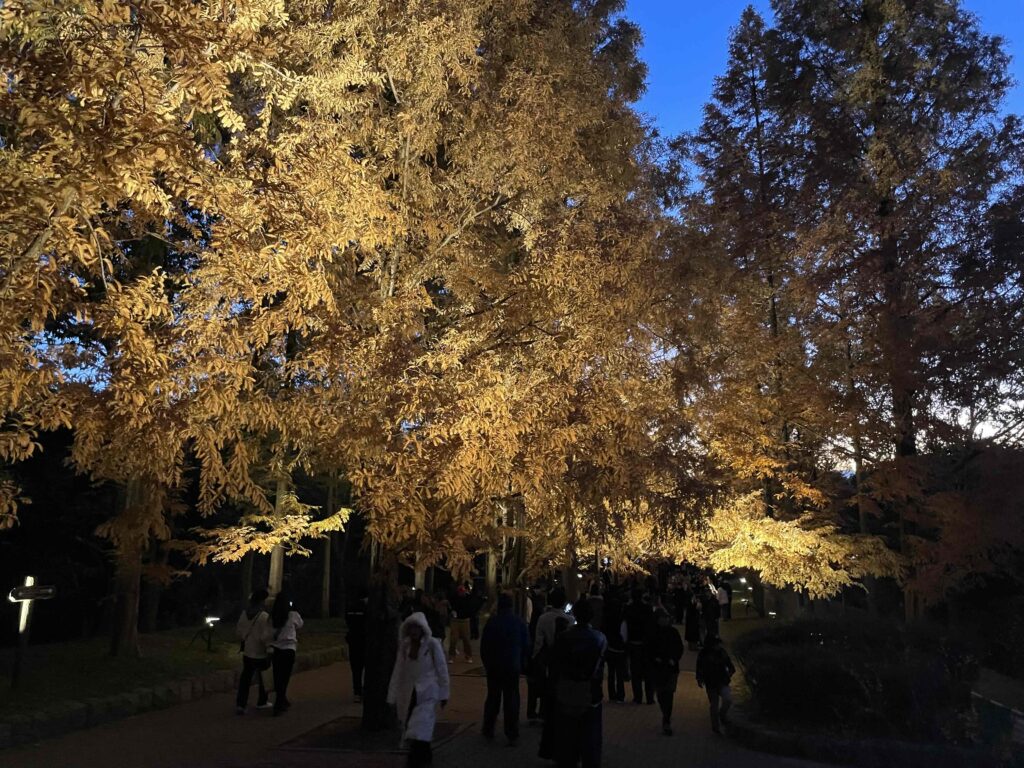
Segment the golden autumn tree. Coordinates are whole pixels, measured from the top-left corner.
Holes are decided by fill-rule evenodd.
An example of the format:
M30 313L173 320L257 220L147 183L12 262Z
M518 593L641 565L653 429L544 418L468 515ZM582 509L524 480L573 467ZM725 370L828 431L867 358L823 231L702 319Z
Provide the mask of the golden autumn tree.
M165 534L161 501L179 477L183 445L191 438L178 391L170 384L187 365L176 306L197 253L206 246L205 212L189 202L195 191L217 185L215 165L196 136L211 117L229 108L231 75L264 46L259 31L281 12L274 3L175 5L99 3L73 7L17 1L0 9L0 55L8 84L0 98L0 179L3 228L2 319L4 458L12 462L30 455L35 433L61 425L75 430L74 463L78 468L126 487L124 509L104 530L120 553L119 578L124 631L115 636L115 651L133 647L138 594L138 554L150 536ZM0 508L11 511L9 492Z

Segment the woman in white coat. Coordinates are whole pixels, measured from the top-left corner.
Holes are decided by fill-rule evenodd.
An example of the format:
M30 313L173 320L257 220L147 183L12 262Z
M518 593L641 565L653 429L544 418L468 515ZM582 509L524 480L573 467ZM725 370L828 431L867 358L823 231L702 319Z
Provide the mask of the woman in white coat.
M399 651L391 678L387 700L389 704L395 705L402 728L403 738L409 746L408 767L413 768L430 764L432 760L431 746L438 704L442 709L449 699L449 676L444 650L439 640L433 637L424 613L415 612L401 624Z

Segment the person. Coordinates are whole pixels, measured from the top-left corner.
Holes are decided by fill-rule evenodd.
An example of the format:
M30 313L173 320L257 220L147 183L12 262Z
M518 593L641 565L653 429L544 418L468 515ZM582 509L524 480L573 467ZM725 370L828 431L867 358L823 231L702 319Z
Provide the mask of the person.
M543 674L534 652L527 669L527 719L533 723L540 719L539 704L541 699L543 682ZM535 587L530 589L530 602L533 607L528 627L531 649L537 649L537 627L546 605L546 594L539 588Z
M287 695L287 689L294 666L297 649L297 631L303 627L303 621L299 613L293 609L289 595L283 589L275 598L271 614L272 638L269 644L273 649L273 676L275 692L273 714L278 717L291 707Z
M649 593L634 589L629 603L625 609L622 625L622 634L626 644L630 671L632 678L633 702L637 704L643 703L646 689L646 699L648 704L655 704L655 695L650 678L650 670L646 654L646 641L653 628L653 611L651 606Z
M648 640L647 657L651 666L651 678L662 714L663 734L672 736L671 719L673 701L678 680L680 660L684 652L683 643L678 631L672 624L672 617L665 609L659 609L655 615L656 625Z
M412 610L409 615L413 612L418 612L423 613L431 629L432 636L441 642L443 648L445 635L445 627L441 614L437 609L435 603L425 591L420 589L415 589L412 598Z
M701 627L700 604L693 590L691 583L687 578L685 585L685 595L684 599L686 604L684 631L684 637L691 651L699 650L701 643Z
M580 762L583 768L599 768L601 762L602 740L602 688L603 660L607 644L604 635L591 627L592 609L589 600L580 598L572 609L576 623L556 637L551 656L551 675L554 692L554 714L558 733L555 757L559 768L575 768Z
M599 629L603 626L605 604L604 597L602 593L600 581L595 581L591 586L589 592L590 596L588 600L593 613L592 626Z
M480 590L474 589L472 585L467 583L468 598L469 604L469 614L470 636L471 640L480 640L480 632L479 621L480 613L486 602Z
M454 662L457 648L461 640L463 647L464 656L467 663L472 663L472 649L471 642L470 621L473 611L473 601L468 591L464 585L459 585L452 603L452 619L450 628L449 649L449 661Z
M731 582L727 579L723 578L722 583L722 587L726 593L726 599L723 608L723 619L727 621L731 620L731 610L733 594L733 588Z
M710 636L706 641L703 649L699 652L696 662L696 676L698 687L704 688L708 697L712 729L713 733L721 733L720 725L729 725L728 712L732 703L730 684L731 678L735 672L735 668L726 650L717 636Z
M442 644L433 636L426 618L421 612L415 612L403 621L399 632L400 646L391 677L386 702L395 707L401 726L402 739L409 747L407 766L411 768L428 765L432 762L431 742L435 725L438 706L445 708L449 698L449 676Z
M435 590L433 597L433 606L440 618L440 623L441 631L435 634L436 639L440 641L443 647L445 646L447 634L450 626L452 611L451 603L445 594L443 590Z
M700 593L701 605L701 616L703 620L705 629L705 645L707 637L718 637L720 633L719 628L719 622L721 615L721 607L719 602L717 589L711 581L703 577Z
M538 713L543 720L551 692L548 683L548 664L551 651L555 644L555 638L574 624L575 621L571 614L565 612L565 590L556 586L548 595L548 607L537 621L537 636L534 642L534 655L530 661L531 668L536 680L536 686L540 694L540 709Z
M622 635L621 627L623 620L623 608L620 597L616 594L611 594L606 601L602 625L600 629L606 638L607 644L605 663L607 670L607 682L608 698L610 702L619 703L625 703L625 688L628 666L625 641Z
M726 586L727 582L725 581L724 577L720 577L716 593L720 616L722 620L729 620L731 616L731 595L729 590Z
M488 619L483 630L480 645L480 654L486 671L487 695L484 707L483 736L492 740L499 708L504 711L504 734L512 746L518 741L520 701L519 678L530 656L528 627L524 621L514 614L512 597L505 592L498 596L496 613Z
M358 592L355 600L349 602L346 609L345 616L347 632L345 637L349 650L349 660L352 677L354 698L357 703L362 701L363 682L365 663L367 634L366 625L366 618L368 607L368 591L362 587Z
M264 684L262 672L270 667L267 644L271 637L270 617L265 608L268 593L267 589L257 589L251 596L248 605L239 617L236 627L236 632L241 642L243 668L239 678L239 684L236 699L236 710L239 715L245 714L253 677L257 679L258 689L257 709L265 709L269 707L267 691Z

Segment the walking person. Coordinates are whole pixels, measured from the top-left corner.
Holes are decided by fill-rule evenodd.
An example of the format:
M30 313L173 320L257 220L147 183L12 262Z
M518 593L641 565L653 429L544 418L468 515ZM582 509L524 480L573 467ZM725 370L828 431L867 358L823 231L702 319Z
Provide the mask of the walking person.
M349 662L351 669L354 700L358 702L362 702L363 683L367 640L366 619L368 607L368 591L363 587L357 594L356 599L348 603L345 614L346 628L346 640L349 650Z
M673 704L680 668L680 661L684 652L683 643L678 631L672 624L672 617L665 609L659 609L655 614L656 625L648 641L648 658L651 665L651 677L662 714L662 725L663 733L668 736L672 735L671 719Z
M696 678L698 686L705 689L709 703L712 731L717 734L721 732L721 725L729 726L728 712L732 704L732 696L730 686L731 677L735 672L735 667L718 636L711 636L706 641L696 660Z
M293 609L289 595L283 589L275 598L271 613L272 637L269 644L273 649L272 661L275 696L273 714L278 717L291 707L287 695L287 690L294 666L297 650L297 631L303 627L303 621L299 613Z
M701 603L701 615L704 625L704 643L707 644L707 638L720 636L719 623L721 615L721 607L719 603L717 589L706 577L702 577L702 583L699 592Z
M700 605L688 579L685 588L685 600L686 606L685 613L684 634L685 640L691 651L699 650L701 643L701 628Z
M533 664L538 674L538 685L540 692L540 716L544 720L539 749L539 756L545 759L557 759L558 731L559 726L554 716L555 706L555 693L551 671L552 656L557 638L575 624L575 619L572 614L566 613L566 595L562 587L554 587L549 594L549 605L538 621L536 639L534 646Z
M550 701L549 669L550 657L557 636L576 622L573 616L565 611L566 595L562 587L555 587L548 594L548 608L538 617L535 638L533 644L533 655L531 666L540 700L538 713L541 718L545 717Z
M541 663L537 659L536 651L538 647L537 628L539 621L544 612L547 601L546 596L540 589L535 587L530 589L529 598L532 609L528 627L532 655L527 668L527 719L531 722L539 721L540 715L539 706L542 695L543 680L544 676Z
M639 704L644 703L645 691L647 704L655 704L655 695L650 677L650 668L647 658L647 639L653 630L654 622L653 610L650 601L650 594L634 589L629 603L626 607L622 624L632 682L633 702Z
M464 585L459 585L452 603L452 619L450 627L449 652L449 662L455 662L456 651L460 642L462 643L464 657L467 663L472 663L472 654L470 620L474 610L474 601Z
M486 671L487 695L484 707L483 736L492 740L499 708L504 712L504 733L510 745L516 744L519 737L520 690L519 677L530 657L528 626L513 611L513 602L510 595L503 593L498 596L496 613L488 619L483 630L480 645L480 654Z
M267 691L264 684L262 672L270 668L267 645L272 633L269 615L264 606L269 594L266 589L259 589L252 594L248 605L239 618L236 628L236 632L241 642L243 668L239 678L239 685L236 698L236 710L239 715L245 714L253 677L257 679L258 690L257 709L264 709L269 707Z
M553 718L557 725L557 742L555 757L559 768L575 768L580 762L583 768L599 768L601 762L602 742L602 679L604 654L607 644L604 635L590 626L593 610L588 599L579 599L573 609L576 624L557 636L551 655L551 676L555 692Z
M590 586L588 602L589 602L593 613L592 626L600 631L604 624L605 599L602 590L602 586L600 581L596 581Z
M603 621L600 629L606 638L607 644L605 660L607 671L607 687L609 703L625 703L625 686L628 676L628 664L625 640L622 635L623 608L620 596L612 592L606 600Z
M386 702L395 706L401 726L402 739L409 747L407 766L411 768L428 765L432 762L431 742L435 725L438 705L443 710L449 699L449 678L443 645L433 636L425 615L417 611L403 621L400 630L400 646L392 673Z
M727 589L727 583L723 577L719 577L719 582L717 588L716 595L719 606L719 612L721 620L728 621L731 617L731 589Z

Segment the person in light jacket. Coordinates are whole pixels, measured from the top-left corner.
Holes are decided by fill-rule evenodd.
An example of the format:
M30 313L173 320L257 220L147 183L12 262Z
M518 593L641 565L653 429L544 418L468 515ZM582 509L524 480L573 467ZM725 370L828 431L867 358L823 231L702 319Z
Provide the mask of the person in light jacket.
M422 612L415 612L402 622L400 633L400 644L388 691L387 702L395 706L401 723L402 737L409 749L407 765L412 768L432 763L431 742L436 721L437 707L445 708L449 697L449 674L442 644L433 636L426 618Z
M291 706L287 696L287 690L294 665L297 651L297 630L302 628L303 621L299 613L293 609L290 596L283 590L275 598L271 614L272 638L269 644L273 649L273 674L275 693L274 709L273 714L277 716L285 712Z
M269 615L264 606L269 594L266 589L259 589L252 594L248 607L241 613L236 626L236 633L241 642L243 668L239 678L239 685L236 698L236 710L239 715L245 714L252 680L255 675L258 685L257 709L269 708L267 691L264 685L262 672L270 667L267 646L272 634Z

